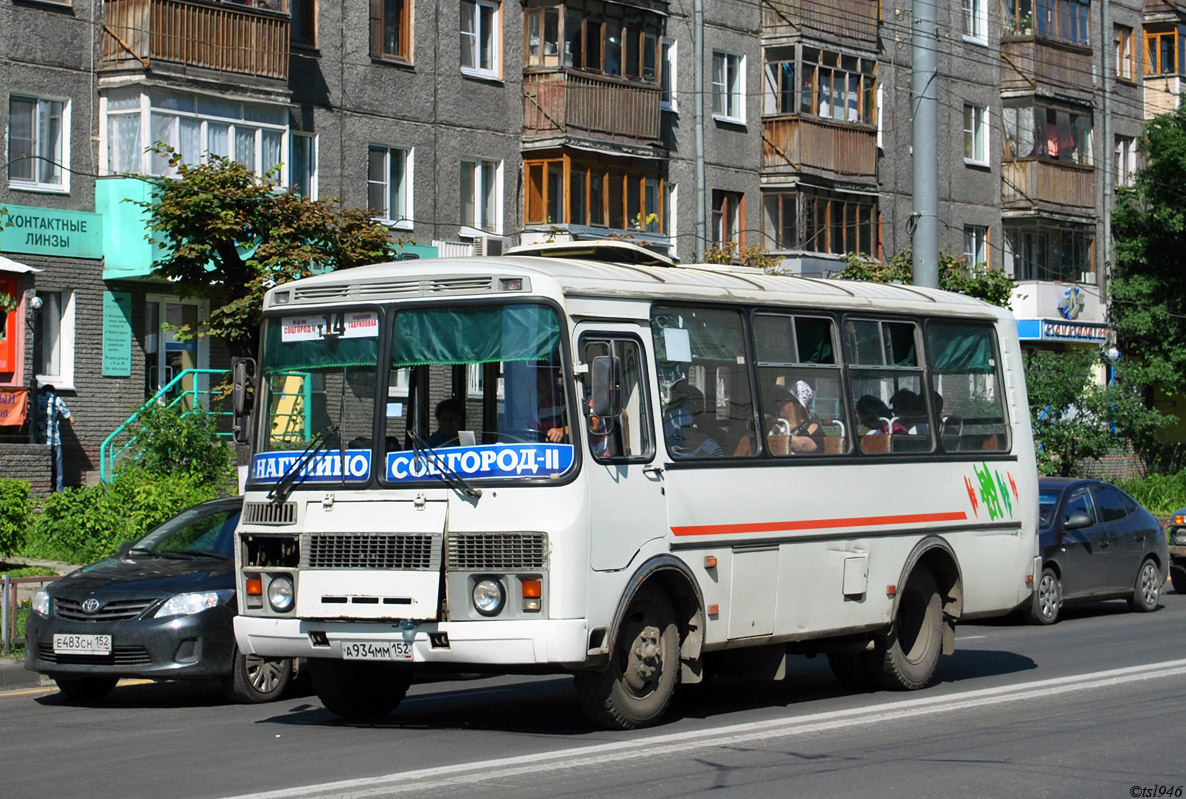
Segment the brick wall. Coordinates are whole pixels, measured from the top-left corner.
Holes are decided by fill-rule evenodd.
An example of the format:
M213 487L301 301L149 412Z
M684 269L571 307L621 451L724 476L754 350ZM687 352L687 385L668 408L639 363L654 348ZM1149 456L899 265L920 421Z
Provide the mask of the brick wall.
M20 479L29 481L31 485L31 495L41 497L47 497L51 490L51 466L49 446L41 444L0 444L0 477Z

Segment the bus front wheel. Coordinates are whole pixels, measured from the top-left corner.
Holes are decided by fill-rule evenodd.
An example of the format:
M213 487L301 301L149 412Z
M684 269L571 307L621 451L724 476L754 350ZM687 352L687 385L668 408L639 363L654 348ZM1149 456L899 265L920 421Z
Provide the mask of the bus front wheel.
M387 663L363 661L345 661L317 658L307 661L316 694L327 710L349 721L374 721L384 718L396 708L404 697L411 683L412 672L409 668Z
M639 593L632 601L618 631L607 670L577 672L576 677L579 699L586 714L593 722L611 729L631 729L652 725L662 717L674 693L679 667L679 635L671 602L664 593L651 589Z
M927 687L933 682L942 648L943 616L941 599L935 578L927 568L919 568L910 576L902 593L891 629L877 645L870 664L876 682L884 688L895 690L915 690Z

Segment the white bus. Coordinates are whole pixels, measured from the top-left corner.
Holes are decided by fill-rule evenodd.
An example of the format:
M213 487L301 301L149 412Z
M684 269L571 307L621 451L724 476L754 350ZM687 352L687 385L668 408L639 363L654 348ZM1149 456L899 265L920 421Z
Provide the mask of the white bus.
M254 377L253 450L239 532L237 641L246 654L308 658L316 691L327 709L347 718L378 718L397 707L417 671L572 672L584 710L599 725L624 729L656 723L679 683L696 683L715 673L779 679L790 655L823 654L846 686L918 689L933 683L940 654L952 652L957 621L1004 614L1031 601L1038 564L1036 470L1018 337L1009 313L971 298L923 288L774 276L743 268L671 265L627 245L601 249L582 245L504 257L402 261L327 274L276 287L266 295L260 362L236 367L237 411L246 417L245 382Z

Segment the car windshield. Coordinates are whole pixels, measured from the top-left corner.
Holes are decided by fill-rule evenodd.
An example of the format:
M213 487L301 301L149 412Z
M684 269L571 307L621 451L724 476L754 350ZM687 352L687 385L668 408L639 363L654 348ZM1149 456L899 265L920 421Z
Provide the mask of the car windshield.
M132 547L132 554L151 554L169 557L212 557L225 560L233 557L234 532L241 512L241 507L211 506L190 508L154 529Z
M1042 489L1039 495L1039 518L1040 526L1047 527L1051 525L1054 513L1061 497L1061 492Z

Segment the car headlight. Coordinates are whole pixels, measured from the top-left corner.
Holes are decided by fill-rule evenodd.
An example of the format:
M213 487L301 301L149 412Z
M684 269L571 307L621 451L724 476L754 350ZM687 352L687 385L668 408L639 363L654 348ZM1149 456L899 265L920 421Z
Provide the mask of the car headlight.
M162 618L172 616L181 616L192 615L209 609L231 599L234 595L234 589L227 589L216 591L187 593L176 595L167 600L155 614L153 618Z
M292 578L286 575L272 576L267 589L267 595L270 606L275 611L281 613L287 612L292 609L294 601L294 587Z
M31 608L32 612L39 614L46 617L50 616L50 597L48 593L45 589L40 589L33 595Z
M477 581L472 592L472 600L475 608L482 616L495 616L502 610L506 593L500 581L488 578Z

